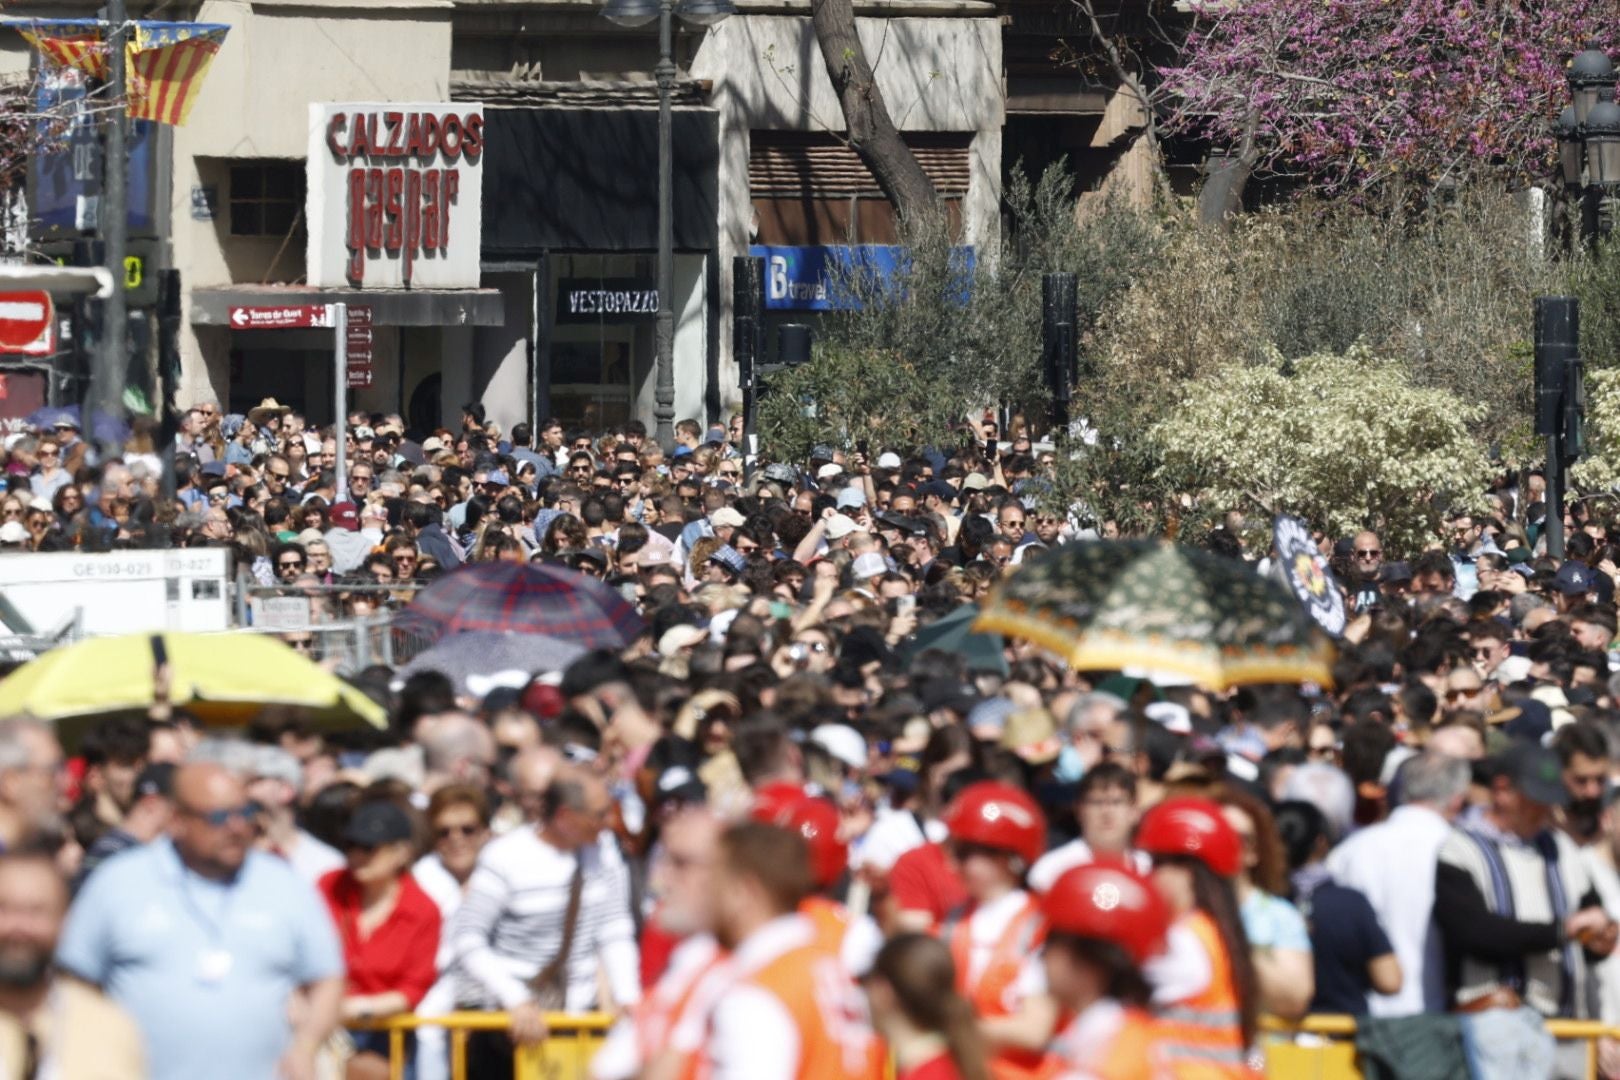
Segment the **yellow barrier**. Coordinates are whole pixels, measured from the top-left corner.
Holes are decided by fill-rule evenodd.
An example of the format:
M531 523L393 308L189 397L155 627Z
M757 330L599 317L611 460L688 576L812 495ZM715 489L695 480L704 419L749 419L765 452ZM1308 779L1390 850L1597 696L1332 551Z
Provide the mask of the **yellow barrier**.
M546 1020L551 1036L539 1045L517 1047L514 1058L514 1080L588 1080L590 1060L604 1040L613 1018L606 1014L547 1013ZM474 1032L507 1030L510 1022L505 1012L475 1012L467 1011L435 1016L402 1015L348 1025L355 1029L389 1032L390 1080L403 1080L406 1055L406 1033L424 1027L439 1027L449 1031L451 1080L468 1080L466 1062L468 1034Z
M1302 1043L1286 1039L1271 1039L1264 1042L1267 1077L1277 1080L1361 1080L1363 1075L1355 1051L1356 1018L1348 1015L1310 1015L1295 1023L1272 1017L1262 1017L1262 1030L1272 1035L1291 1036L1303 1035L1314 1037L1314 1041ZM1584 1041L1586 1045L1586 1080L1598 1080L1598 1042L1605 1037L1620 1038L1620 1029L1609 1028L1597 1021L1551 1020L1546 1023L1547 1031L1558 1041Z
M1346 1015L1311 1015L1295 1023L1268 1016L1262 1019L1262 1030L1275 1037L1264 1042L1266 1075L1273 1080L1362 1080L1354 1044L1356 1018ZM587 1080L591 1059L604 1040L613 1019L606 1014L550 1013L545 1017L552 1036L539 1045L517 1048L513 1080ZM424 1027L442 1027L450 1033L451 1080L468 1080L465 1060L469 1032L506 1030L510 1022L504 1012L457 1012L427 1018L409 1014L350 1025L356 1029L388 1031L390 1042L390 1075L393 1080L403 1080L407 1032ZM1604 1037L1620 1038L1620 1031L1594 1021L1554 1020L1547 1022L1547 1030L1559 1041L1585 1041L1588 1080L1597 1080L1598 1041ZM1294 1036L1308 1036L1315 1041L1295 1042Z

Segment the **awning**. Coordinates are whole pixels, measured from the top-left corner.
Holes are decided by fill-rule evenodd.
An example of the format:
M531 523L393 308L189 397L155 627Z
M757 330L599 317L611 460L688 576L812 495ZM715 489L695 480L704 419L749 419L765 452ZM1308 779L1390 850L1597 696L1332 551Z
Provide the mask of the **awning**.
M307 305L340 303L370 307L372 326L504 326L505 318L502 292L496 289L456 290L339 290L289 286L226 286L193 290L190 319L193 326L230 326L229 311L236 307Z

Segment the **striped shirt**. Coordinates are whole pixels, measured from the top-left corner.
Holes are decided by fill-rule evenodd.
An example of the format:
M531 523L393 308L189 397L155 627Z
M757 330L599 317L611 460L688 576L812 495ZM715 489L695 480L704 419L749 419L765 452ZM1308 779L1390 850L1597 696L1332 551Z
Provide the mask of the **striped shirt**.
M472 1008L509 1008L534 998L529 983L561 950L570 887L576 867L576 854L547 844L533 827L519 827L484 847L450 931L459 965L458 1002ZM615 1005L632 1005L639 999L639 975L635 928L629 905L630 884L627 868L611 835L605 832L596 846L583 849L577 857L584 870L581 901L568 967L566 1006L569 1011L586 1011L598 1006L598 968L605 970Z

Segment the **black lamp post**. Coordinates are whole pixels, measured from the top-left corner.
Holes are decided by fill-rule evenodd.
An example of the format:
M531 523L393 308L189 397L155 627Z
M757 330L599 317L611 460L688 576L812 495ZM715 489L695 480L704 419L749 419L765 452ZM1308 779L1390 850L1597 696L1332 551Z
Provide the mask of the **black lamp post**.
M1563 109L1554 127L1560 146L1560 172L1568 190L1579 197L1581 213L1581 238L1589 243L1595 242L1600 230L1600 204L1620 183L1620 107L1615 104L1616 67L1603 51L1591 47L1572 58L1567 76L1573 104Z
M658 243L657 259L658 311L656 317L655 439L667 452L673 444L674 398L673 343L674 333L673 295L672 120L672 93L676 72L673 54L673 18L701 26L713 26L735 12L733 0L608 0L601 14L609 20L624 27L640 27L657 19L659 32L659 61L653 70L659 94L658 149Z

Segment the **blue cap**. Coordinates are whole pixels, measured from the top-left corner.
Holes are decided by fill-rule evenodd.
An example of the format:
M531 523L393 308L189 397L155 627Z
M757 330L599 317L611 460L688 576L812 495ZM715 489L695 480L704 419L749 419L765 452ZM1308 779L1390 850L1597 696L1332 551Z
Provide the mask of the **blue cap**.
M673 451L671 457L675 459L691 455L693 452L691 448L684 445L676 447Z
M836 505L837 509L852 508L860 508L866 506L866 498L864 492L857 488L844 488L837 496Z
M717 563L739 575L747 569L747 561L743 555L730 545L723 545L710 556L709 561L713 563Z
M1572 560L1564 563L1558 570L1552 582L1552 587L1559 592L1568 595L1583 594L1592 590L1594 574L1589 567L1577 561Z

